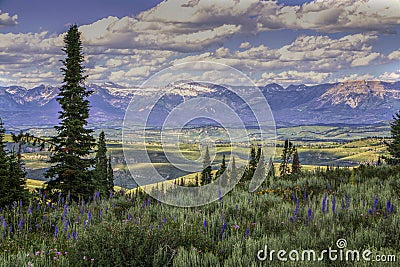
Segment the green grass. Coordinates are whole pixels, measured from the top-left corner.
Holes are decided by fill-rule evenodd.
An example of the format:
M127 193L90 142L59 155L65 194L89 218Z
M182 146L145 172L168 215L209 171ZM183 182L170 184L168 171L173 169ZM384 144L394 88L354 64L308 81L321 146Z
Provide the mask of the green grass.
M328 172L323 171L309 172L283 179L277 178L271 180L255 193L247 192L248 183L239 184L220 200L201 207L189 208L174 207L160 203L138 190L134 190L131 195L117 195L109 200L96 198L87 203L67 203L64 197L51 204L43 200L43 196L37 196L23 206L15 205L0 211L0 235L1 241L0 266L96 266L303 266L375 266L365 261L347 263L325 259L317 262L281 262L277 260L261 262L257 260L257 252L267 246L271 250L313 249L319 253L324 249L336 248L336 241L341 238L347 239L347 249L370 250L375 254L380 254L400 256L398 233L399 221L400 169L383 167L361 167L353 171L345 169ZM381 266L398 266L388 263Z

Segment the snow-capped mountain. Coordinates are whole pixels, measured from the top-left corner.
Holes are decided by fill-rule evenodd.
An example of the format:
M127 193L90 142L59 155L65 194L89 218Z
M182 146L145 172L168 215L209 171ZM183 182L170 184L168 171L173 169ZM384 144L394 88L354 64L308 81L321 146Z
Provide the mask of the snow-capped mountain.
M303 85L292 85L285 88L277 84L269 84L260 88L267 100L277 122L301 124L320 123L347 123L351 124L368 123L374 123L392 119L393 114L400 110L400 82L391 83L376 81L353 81L349 82L309 86ZM41 85L30 89L18 86L0 87L0 116L8 127L53 125L58 123L58 117L59 105L56 100L59 91L58 87ZM156 93L160 88L128 88L110 82L99 85L91 84L87 87L95 92L89 98L91 105L91 115L90 119L92 123L106 123L113 126L121 126L127 108L133 96L139 97ZM191 81L178 81L167 86L168 94L163 97L164 106L154 114L154 119L159 115L159 120L179 104L192 98L200 96L219 100L234 108L244 121L252 119L240 98L225 87ZM245 93L247 88L237 88Z

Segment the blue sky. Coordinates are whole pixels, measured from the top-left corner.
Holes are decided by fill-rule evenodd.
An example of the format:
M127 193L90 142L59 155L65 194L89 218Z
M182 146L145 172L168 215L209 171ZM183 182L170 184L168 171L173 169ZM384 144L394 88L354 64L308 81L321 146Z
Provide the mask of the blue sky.
M374 80L395 81L400 80L400 0L383 1L379 0L331 0L319 1L289 0L285 1L237 0L214 1L210 0L170 0L166 1L144 0L87 0L83 1L19 0L0 0L0 85L22 85L30 88L41 84L56 85L61 84L60 61L63 57L61 50L63 34L71 23L77 23L82 34L88 78L88 82L100 84L109 81L128 86L139 85L153 74L174 64L190 61L204 60L227 64L240 70L251 77L254 82L261 85L274 82L287 86L291 84L312 84L353 80Z

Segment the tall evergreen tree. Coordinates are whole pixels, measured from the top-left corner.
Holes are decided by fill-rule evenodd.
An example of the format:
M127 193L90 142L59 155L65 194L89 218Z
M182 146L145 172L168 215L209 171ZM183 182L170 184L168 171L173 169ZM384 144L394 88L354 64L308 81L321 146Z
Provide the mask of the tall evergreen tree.
M8 168L8 158L5 149L5 130L2 122L0 118L0 207L4 206L8 204L8 199L6 198L7 194Z
M232 159L231 172L228 178L228 184L229 184L234 181L236 181L238 175L237 170L235 156L233 156Z
M393 120L390 124L391 128L391 132L392 142L385 142L387 146L387 149L390 154L390 157L384 157L385 161L389 164L392 165L396 165L400 164L400 111L393 116Z
M293 154L294 150L294 148L293 143L286 139L284 145L284 146L281 157L281 163L279 168L280 174L280 176L284 177L285 176L290 173L290 168L289 164Z
M94 182L95 189L100 191L103 196L108 196L110 192L109 191L109 185L108 178L109 174L108 170L109 164L107 156L107 150L105 136L104 131L102 131L99 136L99 138L97 146L97 150L95 159Z
M58 191L65 194L70 193L72 199L77 199L80 197L87 197L91 196L95 188L93 182L91 169L94 164L94 159L89 157L95 144L95 140L93 136L93 130L87 128L87 120L89 116L89 102L87 98L94 92L84 88L84 82L86 78L84 74L82 44L77 25L73 25L69 29L64 38L65 45L62 51L66 53L66 58L63 62L64 67L61 70L64 76L62 88L57 99L61 107L59 119L61 120L60 125L55 127L58 134L52 141L57 145L57 149L51 155L50 162L52 165L45 174L46 178L51 178L47 183L47 190L51 193Z
M25 183L25 173L22 168L20 160L20 156L13 153L15 152L7 153L5 146L5 130L3 126L2 120L0 118L0 208L10 204L14 201L25 200L27 196L27 192L24 187Z
M250 157L249 162L246 168L242 178L243 181L247 181L251 180L256 170L261 151L259 147L256 151L256 146L251 146L250 151Z
M301 166L298 153L297 149L295 147L294 151L292 165L292 169L291 173L294 174L301 172Z
M268 172L267 176L269 177L273 177L274 179L275 175L275 169L272 158L271 156L268 163Z
M225 154L223 154L223 156L220 168L219 169L216 173L215 175L215 179L219 178L226 170L227 166L226 168L226 161Z
M108 165L107 174L108 172L107 179L108 184L107 187L107 191L110 192L114 192L114 174L112 166L111 157L112 156L109 156L108 161Z
M201 185L204 185L210 183L212 180L212 170L211 163L208 146L206 146L203 163L203 169L201 173Z
M254 178L258 180L265 180L266 172L265 166L265 162L262 150L259 147L259 152L257 153L258 159L258 160L257 164L256 169L254 172Z

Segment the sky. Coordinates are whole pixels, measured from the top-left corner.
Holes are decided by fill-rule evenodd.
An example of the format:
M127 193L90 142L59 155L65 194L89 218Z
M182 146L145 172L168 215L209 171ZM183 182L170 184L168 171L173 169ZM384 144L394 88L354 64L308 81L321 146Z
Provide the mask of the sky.
M293 84L314 84L340 82L352 80L379 80L391 82L400 80L400 0L316 0L312 1L298 0L168 0L164 1L148 0L72 0L68 1L52 0L0 0L0 86L18 85L32 88L41 84L57 86L62 83L61 68L63 37L70 24L78 24L82 36L87 82L99 84L111 82L129 87L139 86L152 75L172 65L193 61L210 61L225 64L235 68L247 75L258 85L276 83L286 86Z

